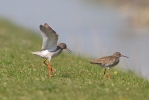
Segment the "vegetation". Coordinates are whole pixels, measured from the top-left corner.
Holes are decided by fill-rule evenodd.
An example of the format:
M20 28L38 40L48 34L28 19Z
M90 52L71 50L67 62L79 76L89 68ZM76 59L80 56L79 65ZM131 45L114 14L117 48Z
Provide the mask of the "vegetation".
M74 54L70 55L64 51L61 55L51 60L51 64L55 70L54 74L52 79L48 77L48 71L46 66L42 63L43 59L39 57L35 56L30 53L32 51L40 50L42 41L41 37L37 35L32 31L24 29L4 20L0 20L0 48L1 46L0 53L0 100L140 100L140 99L144 100L148 100L149 96L149 82L135 75L131 72L125 72L112 67L111 71L111 79L103 79L103 69L95 65L90 65L88 61L89 59L74 55Z

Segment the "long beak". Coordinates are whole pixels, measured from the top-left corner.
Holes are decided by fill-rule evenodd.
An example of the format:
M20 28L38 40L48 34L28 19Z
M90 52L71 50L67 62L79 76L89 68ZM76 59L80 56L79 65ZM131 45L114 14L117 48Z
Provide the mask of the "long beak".
M129 57L122 55L120 56L123 57L129 58Z
M66 49L71 55L72 51L67 48Z

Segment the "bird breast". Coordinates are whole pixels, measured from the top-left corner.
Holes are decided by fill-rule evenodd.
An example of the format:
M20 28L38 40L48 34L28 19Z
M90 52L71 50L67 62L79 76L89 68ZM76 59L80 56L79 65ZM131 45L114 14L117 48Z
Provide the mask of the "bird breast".
M60 49L56 50L54 54L53 53L52 58L58 56L63 50L64 49Z

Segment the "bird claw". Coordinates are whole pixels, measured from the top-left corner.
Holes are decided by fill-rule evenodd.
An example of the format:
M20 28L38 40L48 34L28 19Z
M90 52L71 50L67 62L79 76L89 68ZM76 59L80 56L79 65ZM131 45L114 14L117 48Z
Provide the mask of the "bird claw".
M104 75L104 80L106 77L106 75Z
M52 75L49 75L50 78L52 78Z

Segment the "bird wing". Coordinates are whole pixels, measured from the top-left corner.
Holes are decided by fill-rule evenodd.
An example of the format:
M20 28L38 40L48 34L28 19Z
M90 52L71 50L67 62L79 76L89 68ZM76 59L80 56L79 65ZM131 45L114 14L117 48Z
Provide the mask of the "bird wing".
M118 59L114 58L116 57L109 56L105 56L107 57L100 58L98 61L99 64L106 66L110 66L117 65L117 63L120 62L116 60L120 60ZM118 62L116 63L114 62Z
M104 63L105 59L102 59L106 57L103 57L103 58L101 58L94 60L90 61L91 64L101 64L102 65Z
M98 64L104 66L110 66L114 64L112 63L116 61L116 59L111 56L105 56L107 57L103 57L95 60L90 61L91 64Z
M47 50L53 51L57 48L57 44L58 38L59 37L57 33L46 23L43 25L41 25L39 26L41 31L43 32L41 34L43 38L42 49L42 50L49 49Z

